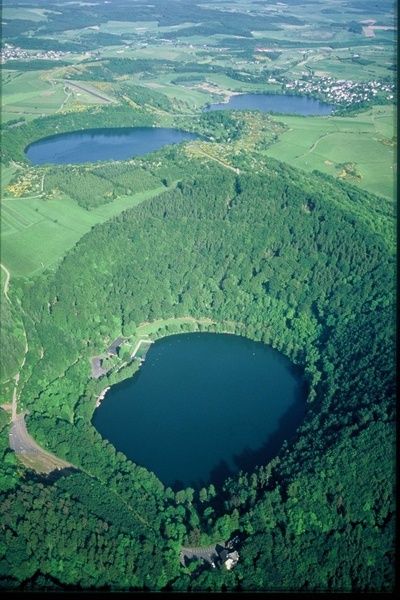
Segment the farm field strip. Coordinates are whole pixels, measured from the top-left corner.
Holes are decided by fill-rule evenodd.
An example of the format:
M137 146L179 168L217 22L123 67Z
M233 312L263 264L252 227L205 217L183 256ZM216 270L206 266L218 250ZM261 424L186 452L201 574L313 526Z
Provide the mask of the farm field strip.
M158 195L167 188L161 187L132 195L121 197L110 203L89 211L80 207L77 203L68 198L53 200L45 200L38 198L3 199L2 209L6 211L2 219L2 261L12 272L14 276L27 276L40 271L61 259L68 250L87 232L96 224L100 223L145 200ZM45 246L42 240L46 240ZM21 223L21 218L25 224Z

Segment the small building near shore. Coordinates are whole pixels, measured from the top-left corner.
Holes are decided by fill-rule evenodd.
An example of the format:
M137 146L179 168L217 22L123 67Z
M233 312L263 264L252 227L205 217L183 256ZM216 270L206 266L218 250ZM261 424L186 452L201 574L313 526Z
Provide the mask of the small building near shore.
M109 355L118 356L119 350L121 346L125 340L126 339L122 337L118 337L113 341L107 349L106 351Z
M102 359L100 356L96 356L91 359L92 375L93 379L97 379L104 375L108 372L102 365Z

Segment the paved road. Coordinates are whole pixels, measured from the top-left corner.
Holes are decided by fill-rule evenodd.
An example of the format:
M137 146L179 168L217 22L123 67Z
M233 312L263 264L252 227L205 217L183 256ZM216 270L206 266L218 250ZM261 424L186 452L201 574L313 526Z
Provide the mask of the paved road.
M0 265L3 270L4 270L5 274L6 277L3 292L4 290L4 294L8 302L11 303L10 299L8 295L9 284L10 278L10 273L6 267L1 263Z
M78 84L76 82L68 80L64 80L64 84L69 87L78 89L79 91L83 91L93 96L103 100L109 103L115 103L115 100L106 95L102 93L94 87L88 85Z
M13 419L9 438L10 446L20 458L23 463L28 467L33 469L37 472L44 473L49 473L54 470L73 466L71 464L57 457L41 448L29 434L27 430L24 418L24 414L19 414Z
M217 549L216 551L217 546L224 546L224 542L217 542L219 543L204 547L182 547L180 555L180 560L182 564L185 564L184 560L185 558L190 559L194 558L198 559L200 558L210 563L214 562L218 557Z
M11 427L9 435L9 442L10 446L15 452L25 466L34 470L39 473L49 473L54 470L73 466L72 465L41 448L29 434L26 427L25 420L25 413L17 413L18 391L18 386L20 375L19 371L14 378L15 383L14 386L11 410ZM25 351L24 358L20 367L20 372L25 363L27 353L29 348L25 333Z

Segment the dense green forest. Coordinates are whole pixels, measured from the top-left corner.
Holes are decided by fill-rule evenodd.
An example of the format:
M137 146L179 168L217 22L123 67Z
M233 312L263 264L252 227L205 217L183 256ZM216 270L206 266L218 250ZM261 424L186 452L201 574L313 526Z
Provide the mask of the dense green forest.
M361 210L348 210L371 201L372 196L327 177L308 175L269 159L262 173L237 175L214 163L204 163L197 173L188 171L176 187L90 230L55 269L31 281L15 281L11 298L22 298L22 316L30 347L21 374L20 409L28 410L27 427L37 441L74 466L47 479L27 473L21 480L8 476L2 498L2 540L1 576L3 587L63 587L123 589L390 591L393 585L394 493L394 258L386 237L387 226L372 228ZM98 381L91 380L89 358L102 350L113 336L130 334L141 322L185 316L212 319L216 324L196 326L204 330L223 330L228 322L232 331L274 346L303 368L308 386L307 414L295 437L284 444L277 458L250 472L241 472L219 488L175 490L166 487L152 474L128 460L97 433L90 423L97 393L106 385L133 373L135 365ZM240 562L233 571L185 568L178 563L181 544L204 544L240 535Z

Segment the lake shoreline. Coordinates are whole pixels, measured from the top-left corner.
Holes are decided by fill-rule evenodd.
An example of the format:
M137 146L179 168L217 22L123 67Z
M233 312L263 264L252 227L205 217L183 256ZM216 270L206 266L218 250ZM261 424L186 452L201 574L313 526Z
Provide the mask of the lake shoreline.
M111 387L112 386L107 386L107 387L103 389L96 399L95 408L98 408L101 404L101 403L104 399L108 391Z
M308 96L295 94L244 92L245 93L233 92L224 95L224 99L220 102L214 103L210 103L203 108L203 112L211 112L221 110L259 110L263 112L275 114L283 114L305 116L330 116L333 112L334 106L330 104Z
M126 160L146 155L167 146L195 140L201 137L199 134L174 127L161 127L153 126L89 128L53 134L36 140L27 145L24 150L25 157L34 165L65 164L84 164L105 161L113 161Z
M301 373L293 368L293 363L273 347L234 333L190 332L163 336L150 346L143 365L131 376L113 385L106 403L101 402L108 390L103 390L97 409L93 412L92 423L102 436L135 463L153 471L165 485L201 487L204 482L220 483L241 468L247 470L265 459L273 458L284 439L292 436L304 416L307 395Z

